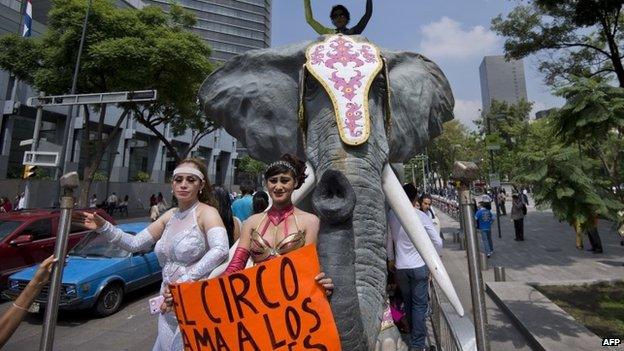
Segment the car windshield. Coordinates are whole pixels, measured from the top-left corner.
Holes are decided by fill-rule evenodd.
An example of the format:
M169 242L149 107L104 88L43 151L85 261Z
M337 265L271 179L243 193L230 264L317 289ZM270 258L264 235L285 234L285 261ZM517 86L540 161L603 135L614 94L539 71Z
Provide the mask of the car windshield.
M129 252L109 242L104 236L94 232L89 232L68 254L73 256L90 257L122 258L128 256Z
M0 220L0 240L2 240L7 236L13 232L13 231L23 223L22 221L18 221Z

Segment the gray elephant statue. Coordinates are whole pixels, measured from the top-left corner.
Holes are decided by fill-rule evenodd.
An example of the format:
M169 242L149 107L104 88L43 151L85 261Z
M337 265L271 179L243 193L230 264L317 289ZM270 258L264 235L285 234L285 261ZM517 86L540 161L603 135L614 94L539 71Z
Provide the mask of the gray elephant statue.
M437 65L419 54L381 50L361 36L327 35L316 40L284 47L254 50L235 57L213 72L202 85L199 96L205 114L220 124L246 147L252 157L267 162L272 162L284 153L294 154L307 161L310 176L300 191L299 197L305 196L315 187L312 203L322 222L317 246L322 268L334 280L335 288L331 303L343 350L375 350L386 298L386 202L393 209L443 291L460 315L463 311L448 275L418 218L410 212L412 208L389 164L407 161L423 149L429 139L440 134L443 122L452 119L454 102L448 81Z

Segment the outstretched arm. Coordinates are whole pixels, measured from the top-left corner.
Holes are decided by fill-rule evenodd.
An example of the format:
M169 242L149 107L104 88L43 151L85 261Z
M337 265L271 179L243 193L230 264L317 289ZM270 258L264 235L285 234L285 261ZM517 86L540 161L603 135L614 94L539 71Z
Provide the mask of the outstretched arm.
M94 230L107 238L112 243L130 252L137 252L149 249L154 243L160 239L166 222L171 217L171 211L162 216L139 233L135 235L125 233L119 228L113 225L101 217L97 213L81 212L78 211L73 214L73 222L80 225L88 229Z
M314 19L312 12L310 1L311 0L304 0L305 15L307 23L320 35L329 34L335 33L332 29L325 27Z
M373 8L372 1L373 0L367 0L366 6L366 10L364 15L357 24L357 25L352 28L353 34L358 34L358 35L362 33L366 27L372 15Z
M28 283L26 287L0 319L0 349L15 331L27 313L34 299L38 296L44 285L48 282L52 268L58 260L51 255L41 263L32 280Z

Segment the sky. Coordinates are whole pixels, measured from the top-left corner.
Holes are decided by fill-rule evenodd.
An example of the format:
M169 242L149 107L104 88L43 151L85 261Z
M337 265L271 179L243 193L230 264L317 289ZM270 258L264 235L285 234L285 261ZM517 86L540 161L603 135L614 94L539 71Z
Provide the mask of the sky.
M374 0L372 17L363 35L384 49L417 52L431 59L439 65L449 80L455 97L455 117L471 129L475 129L472 121L478 117L482 108L479 75L479 66L484 56L491 55L503 55L504 38L497 36L490 28L491 19L500 14L506 15L517 5L518 1L500 0L446 0L430 1L408 0ZM272 15L272 47L280 46L316 38L317 34L307 25L304 15L303 0L273 0ZM543 83L543 75L537 71L537 60L533 57L526 57L524 61L525 76L529 101L534 102L532 117L536 111L561 106L564 101L550 93L550 88ZM349 9L351 16L350 26L356 24L364 13L366 0L311 0L314 17L326 27L330 27L329 12L334 4L343 4Z

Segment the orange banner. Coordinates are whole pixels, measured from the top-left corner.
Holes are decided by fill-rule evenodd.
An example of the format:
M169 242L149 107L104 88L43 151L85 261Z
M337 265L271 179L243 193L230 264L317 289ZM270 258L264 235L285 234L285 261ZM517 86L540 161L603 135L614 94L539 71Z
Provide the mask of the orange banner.
M340 341L331 310L323 288L313 278L321 271L315 245L308 245L290 253L228 276L202 281L172 285L171 288L174 299L175 312L179 323L185 350L238 351L252 350L256 351L279 350L323 350L330 351L341 350Z

